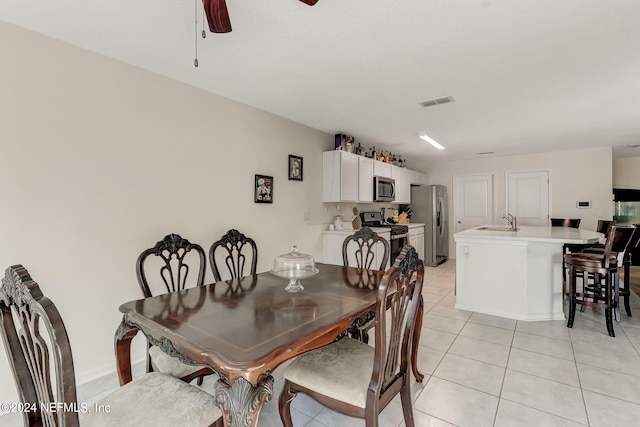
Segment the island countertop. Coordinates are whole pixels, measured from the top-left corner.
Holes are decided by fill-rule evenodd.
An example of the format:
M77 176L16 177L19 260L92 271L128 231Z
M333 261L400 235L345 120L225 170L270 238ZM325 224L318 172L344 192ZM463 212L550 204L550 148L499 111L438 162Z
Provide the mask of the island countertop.
M525 321L558 320L564 319L563 304L563 258L566 244L573 244L577 245L597 242L603 235L597 232L565 227L537 226L522 226L516 231L506 231L507 226L487 226L496 230L479 227L454 234L456 245L456 309L471 311Z
M492 225L488 226L478 227L460 232L454 234L455 240L468 238L475 239L500 240L518 240L554 243L560 241L564 243L573 244L594 243L605 237L603 234L594 231L564 227L538 226L520 226L517 231L499 231L488 229L482 229L483 227L498 228L508 228L505 226Z

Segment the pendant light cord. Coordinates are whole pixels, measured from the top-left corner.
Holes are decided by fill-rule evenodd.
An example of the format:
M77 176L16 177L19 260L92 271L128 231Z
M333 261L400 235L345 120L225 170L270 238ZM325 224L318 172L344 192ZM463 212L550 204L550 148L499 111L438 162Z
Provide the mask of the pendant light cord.
M194 26L195 34L194 40L195 44L195 52L194 67L198 67L199 63L198 62L198 42L197 44L198 38L198 32L197 25L198 21L197 19L198 13L197 15L198 5L198 0L194 0L194 12L195 22Z

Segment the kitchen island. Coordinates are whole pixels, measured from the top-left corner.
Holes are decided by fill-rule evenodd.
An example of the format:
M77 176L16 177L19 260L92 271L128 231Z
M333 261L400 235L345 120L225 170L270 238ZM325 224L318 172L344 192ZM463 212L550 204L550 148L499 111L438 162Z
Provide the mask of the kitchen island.
M604 235L593 231L562 227L528 226L519 227L517 231L507 231L509 227L497 226L479 227L454 234L456 245L456 308L460 309L520 320L532 321L564 319L563 304L563 285L562 274L563 248L565 244L581 244L598 242Z

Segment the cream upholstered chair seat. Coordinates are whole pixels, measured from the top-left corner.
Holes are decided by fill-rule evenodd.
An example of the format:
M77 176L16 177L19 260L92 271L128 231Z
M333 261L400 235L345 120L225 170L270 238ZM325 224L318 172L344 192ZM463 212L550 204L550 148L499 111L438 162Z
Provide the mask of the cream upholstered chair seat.
M79 418L81 426L103 427L120 426L161 426L202 427L211 425L212 420L216 420L222 416L221 410L215 405L213 396L170 375L153 372L123 386L97 402L97 407L109 407L108 411L95 411L95 406L89 405L90 412L81 414Z
M164 352L157 346L153 345L148 350L154 372L160 372L179 378L187 377L206 367L201 365L190 365L183 363L176 357L171 356Z
M283 374L284 378L299 385L329 397L365 409L367 389L371 380L374 358L374 347L352 338L346 337L330 345L298 357L286 368Z

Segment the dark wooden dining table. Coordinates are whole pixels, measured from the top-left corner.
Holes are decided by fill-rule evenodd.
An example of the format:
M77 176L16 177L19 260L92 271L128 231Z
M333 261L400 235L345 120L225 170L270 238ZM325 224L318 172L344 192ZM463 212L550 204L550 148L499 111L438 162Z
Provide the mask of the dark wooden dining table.
M353 325L362 324L375 307L377 288L385 272L317 263L318 274L302 281L304 292L288 293L284 289L288 281L268 273L263 273L128 302L119 307L123 319L115 334L115 348L120 385L132 381L130 345L133 338L140 330L151 343L187 364L207 365L221 378L215 385L215 400L224 413L224 421L226 426L241 426L256 425L262 404L272 397L274 379L272 373L282 363L296 356L331 343ZM420 326L419 322L412 346L412 369L419 382L422 378L415 365Z

